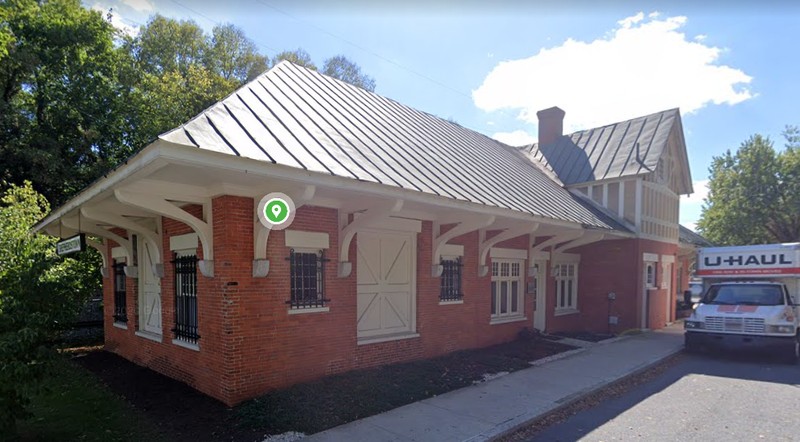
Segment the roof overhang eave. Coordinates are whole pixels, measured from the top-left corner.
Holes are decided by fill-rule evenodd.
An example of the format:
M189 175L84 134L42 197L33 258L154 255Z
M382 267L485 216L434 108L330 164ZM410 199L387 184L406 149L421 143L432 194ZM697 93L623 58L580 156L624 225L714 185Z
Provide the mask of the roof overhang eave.
M47 216L33 226L32 231L39 232L55 221L101 194L114 189L115 186L153 163L161 157L161 153L166 145L173 144L162 140L158 139L133 156L121 165L107 173L102 177L84 189L74 197L61 206L54 210Z
M511 220L545 224L567 228L594 230L621 237L632 237L631 233L568 221L544 217L501 207L479 204L382 184L362 181L260 161L173 143L159 138L130 159L123 165L112 171L50 214L34 226L33 231L40 231L66 214L80 207L102 193L110 191L124 181L159 160L167 164L222 168L254 174L258 174L300 184L310 184L403 200L434 205L445 208L498 216Z

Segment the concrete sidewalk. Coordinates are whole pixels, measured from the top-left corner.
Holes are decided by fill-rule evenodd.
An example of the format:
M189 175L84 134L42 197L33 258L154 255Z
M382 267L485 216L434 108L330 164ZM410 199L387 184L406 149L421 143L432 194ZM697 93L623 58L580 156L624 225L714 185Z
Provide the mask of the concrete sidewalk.
M589 346L564 358L534 366L487 382L457 390L324 431L304 438L305 441L484 441L500 435L633 373L646 368L680 351L683 347L683 328L681 321L661 330Z

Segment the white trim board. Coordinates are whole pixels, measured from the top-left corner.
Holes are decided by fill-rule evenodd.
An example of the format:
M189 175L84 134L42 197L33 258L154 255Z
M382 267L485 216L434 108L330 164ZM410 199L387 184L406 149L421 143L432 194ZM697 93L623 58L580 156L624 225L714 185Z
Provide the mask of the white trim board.
M179 235L170 237L170 251L185 250L196 250L198 246L198 235L195 233L188 233L190 234Z
M286 247L317 249L329 249L329 234L322 232L312 232L292 230L286 230L285 235L285 243Z
M509 259L513 259L524 260L528 258L528 254L527 250L523 249L497 248L493 247L490 250L490 258Z

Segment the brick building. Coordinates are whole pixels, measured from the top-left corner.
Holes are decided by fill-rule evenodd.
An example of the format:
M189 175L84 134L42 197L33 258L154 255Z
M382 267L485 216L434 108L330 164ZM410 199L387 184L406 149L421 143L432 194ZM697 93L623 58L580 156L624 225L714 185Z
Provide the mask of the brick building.
M680 113L675 109L563 136L563 111L555 107L540 112L539 144L513 148L454 124L285 61L182 126L168 132L39 222L37 230L67 237L80 231L97 239L88 242L104 256L105 348L183 382L230 405L273 389L343 371L435 356L460 349L477 348L511 340L523 329L614 331L661 327L673 320L678 278L679 233L678 196L692 192ZM286 229L271 229L256 216L259 202L272 191L288 195L295 205L294 219Z

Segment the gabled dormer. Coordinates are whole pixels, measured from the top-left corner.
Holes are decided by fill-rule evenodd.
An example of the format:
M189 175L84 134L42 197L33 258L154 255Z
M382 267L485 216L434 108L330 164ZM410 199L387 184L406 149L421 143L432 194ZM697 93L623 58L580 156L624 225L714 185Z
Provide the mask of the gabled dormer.
M603 207L633 228L640 237L678 243L679 196L692 193L692 184L679 109L672 109L625 121L566 135L562 134L564 111L554 107L539 112L539 142L522 148L523 154L536 164L553 174L565 187Z

